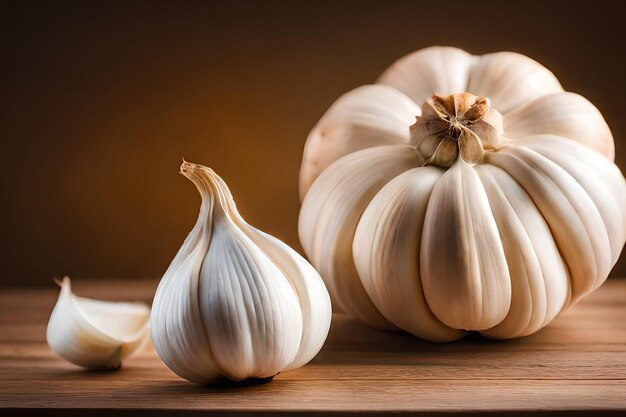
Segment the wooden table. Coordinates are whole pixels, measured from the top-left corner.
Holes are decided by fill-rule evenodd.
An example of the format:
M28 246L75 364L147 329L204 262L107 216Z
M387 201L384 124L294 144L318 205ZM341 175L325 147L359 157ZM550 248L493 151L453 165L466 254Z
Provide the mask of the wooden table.
M476 335L459 342L444 345L428 343L406 335L381 332L369 328L343 315L335 315L328 341L318 356L304 368L278 375L271 383L247 387L211 389L195 385L177 377L161 363L151 346L147 346L124 363L122 370L105 372L85 371L56 357L45 344L46 323L58 293L58 288L0 290L0 415L109 415L114 411L118 415L244 415L248 413L271 415L282 413L301 415L334 414L350 415L360 412L387 414L408 413L440 416L477 413L528 415L533 413L570 415L566 411L577 410L576 415L626 415L626 280L613 279L570 311L563 314L545 329L530 337L508 341L491 341ZM157 281L77 281L73 282L76 293L84 296L124 300L151 300Z

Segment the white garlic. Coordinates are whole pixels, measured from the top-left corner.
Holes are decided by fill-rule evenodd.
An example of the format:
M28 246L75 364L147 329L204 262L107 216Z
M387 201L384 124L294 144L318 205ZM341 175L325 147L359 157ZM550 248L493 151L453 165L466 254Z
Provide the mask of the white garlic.
M94 300L75 296L72 292L70 278L66 277L60 283L61 290L59 297L51 315L47 329L47 343L56 354L74 364L91 369L114 369L120 367L123 360L140 347L148 338L149 307L141 303L113 302Z
M227 186L223 180L209 168L199 165L183 162L180 172L196 185L202 197L202 205L197 222L159 284L152 307L151 332L153 343L160 357L170 369L180 376L196 383L211 383L224 378L237 381L253 378L270 378L282 371L300 367L312 359L320 349L328 333L331 317L331 307L329 295L319 275L307 261L283 242L250 226L240 216Z
M558 314L600 286L619 257L626 240L626 180L613 162L615 150L611 131L599 111L583 97L563 90L556 77L542 65L520 54L504 52L475 56L454 47L432 47L404 56L383 73L376 84L359 87L338 99L312 130L305 146L300 176L301 209L298 230L303 249L326 282L335 304L359 319L379 328L401 329L428 340L442 342L458 339L471 329L493 338L513 338L531 334L549 324Z

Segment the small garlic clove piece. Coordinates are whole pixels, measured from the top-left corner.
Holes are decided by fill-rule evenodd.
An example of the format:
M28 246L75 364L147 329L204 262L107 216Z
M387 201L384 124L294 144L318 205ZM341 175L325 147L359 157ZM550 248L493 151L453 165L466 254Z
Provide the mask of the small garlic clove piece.
M215 172L204 166L183 162L180 172L195 184L202 197L202 205L197 222L159 284L152 307L151 332L154 346L164 363L179 376L196 383L213 384L225 378L234 381L270 379L280 372L302 366L313 358L320 349L328 333L332 313L329 295L318 272L300 255L281 241L252 227L239 214L228 186Z
M70 362L89 369L112 369L119 368L123 360L139 348L148 339L149 329L148 323L150 310L148 306L142 303L112 302L89 299L76 296L72 293L70 279L66 276L60 283L61 291L49 321L46 334L48 345L56 354Z

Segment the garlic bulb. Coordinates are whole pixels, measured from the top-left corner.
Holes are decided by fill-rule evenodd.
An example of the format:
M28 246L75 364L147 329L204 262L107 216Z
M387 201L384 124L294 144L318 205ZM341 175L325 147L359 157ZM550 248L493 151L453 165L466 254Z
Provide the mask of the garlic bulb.
M613 136L599 111L583 97L564 91L555 76L540 64L518 53L502 52L477 57L452 47L431 47L411 54L394 63L374 85L361 86L338 99L313 129L307 140L300 175L301 208L298 231L304 250L325 281L337 305L358 318L380 328L404 330L427 340L443 342L461 338L469 329L494 338L510 338L531 334L549 323L560 312L602 284L621 253L626 237L626 182L614 162Z
M61 290L59 297L51 315L47 329L47 343L56 354L74 364L91 369L112 369L119 368L123 360L139 348L148 338L149 306L139 303L109 302L77 297L72 293L70 279L66 276L60 283Z
M282 371L300 367L312 359L320 349L328 333L331 317L330 298L321 278L312 266L296 252L281 241L250 226L240 217L227 184L209 168L185 162L181 165L181 173L195 184L203 198L198 221L163 277L156 292L152 308L151 331L153 343L160 357L170 369L180 376L196 383L211 383L223 378L239 381L251 378L270 378Z

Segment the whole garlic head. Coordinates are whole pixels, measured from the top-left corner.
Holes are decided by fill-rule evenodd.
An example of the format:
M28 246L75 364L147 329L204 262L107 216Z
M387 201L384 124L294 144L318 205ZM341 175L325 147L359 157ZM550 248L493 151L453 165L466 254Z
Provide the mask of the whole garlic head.
M148 325L150 309L147 305L141 303L111 302L89 299L76 296L72 293L70 279L66 276L60 283L61 289L59 297L51 315L47 329L47 342L51 349L61 357L77 365L92 369L112 369L119 368L123 360L139 348L149 338Z
M331 307L329 295L318 273L303 257L281 241L247 224L239 214L227 185L215 172L204 166L183 162L180 172L194 183L201 194L202 204L198 220L159 284L152 307L151 332L153 343L160 357L170 369L180 376L196 383L211 383L224 378L237 381L253 378L270 378L282 371L300 367L312 359L322 347L330 327Z
M337 100L312 130L306 142L300 174L301 207L298 232L304 251L324 279L337 306L375 327L401 329L428 340L442 342L458 339L471 329L493 338L511 338L532 334L545 326L561 312L600 286L617 260L626 240L626 181L615 164L613 135L599 111L585 97L563 90L556 77L546 68L524 55L505 51L477 57L455 47L430 47L405 56L388 68L375 84L358 87Z

